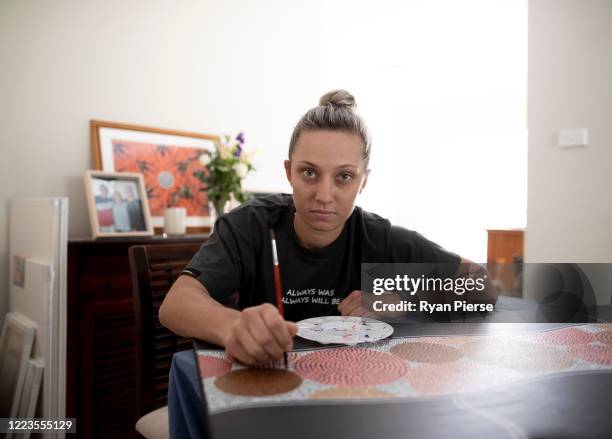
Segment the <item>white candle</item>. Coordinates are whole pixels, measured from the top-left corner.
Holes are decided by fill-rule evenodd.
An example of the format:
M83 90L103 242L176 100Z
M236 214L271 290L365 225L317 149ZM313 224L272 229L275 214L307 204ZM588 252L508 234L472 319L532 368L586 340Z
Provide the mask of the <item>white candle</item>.
M170 208L167 208L164 213L164 230L166 234L173 235L178 235L186 233L186 208L180 207L174 207Z

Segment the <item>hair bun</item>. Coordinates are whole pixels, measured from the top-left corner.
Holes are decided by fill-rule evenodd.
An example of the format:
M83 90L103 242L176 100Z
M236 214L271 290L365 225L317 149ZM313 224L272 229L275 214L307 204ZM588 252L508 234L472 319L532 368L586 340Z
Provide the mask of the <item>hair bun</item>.
M333 106L344 107L353 111L356 107L356 103L355 99L353 95L347 91L342 89L336 89L338 90L333 90L325 94L320 98L319 103L320 106L333 105Z

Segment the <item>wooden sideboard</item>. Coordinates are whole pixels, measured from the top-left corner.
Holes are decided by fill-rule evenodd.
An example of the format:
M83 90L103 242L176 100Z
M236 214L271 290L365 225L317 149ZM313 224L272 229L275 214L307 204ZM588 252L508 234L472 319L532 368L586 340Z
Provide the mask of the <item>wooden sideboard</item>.
M487 257L487 267L490 274L504 286L506 290L514 295L522 295L522 292L517 291L516 279L517 273L516 266L521 263L524 255L524 233L522 229L488 229L488 234Z
M68 244L67 351L66 417L77 418L77 436L83 438L127 438L138 437L134 429L136 419L136 373L135 314L132 296L132 285L127 251L131 245L195 242L204 242L208 236L201 234L172 238L152 237L100 239L71 239Z

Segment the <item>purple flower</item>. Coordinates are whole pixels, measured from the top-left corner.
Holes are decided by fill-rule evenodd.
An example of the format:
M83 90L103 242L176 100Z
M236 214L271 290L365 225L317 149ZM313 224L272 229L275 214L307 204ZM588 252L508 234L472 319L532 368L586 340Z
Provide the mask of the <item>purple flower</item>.
M241 154L242 152L242 148L240 143L236 145L236 150L234 154L234 156L238 158Z
M239 142L240 146L243 144L244 144L244 133L242 132L238 132L240 133L236 136L236 140Z

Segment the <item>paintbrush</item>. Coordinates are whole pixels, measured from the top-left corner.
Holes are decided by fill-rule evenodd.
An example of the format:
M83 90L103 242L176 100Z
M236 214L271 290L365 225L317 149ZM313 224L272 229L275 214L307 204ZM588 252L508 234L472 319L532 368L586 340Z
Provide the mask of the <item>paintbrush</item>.
M284 308L282 300L282 286L281 282L279 261L278 256L275 235L274 230L271 228L269 228L272 250L272 254L273 268L275 288L276 302L279 313L284 319ZM289 368L288 367L288 355L286 351L283 353L284 357L284 361L285 369Z

